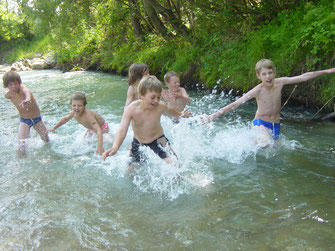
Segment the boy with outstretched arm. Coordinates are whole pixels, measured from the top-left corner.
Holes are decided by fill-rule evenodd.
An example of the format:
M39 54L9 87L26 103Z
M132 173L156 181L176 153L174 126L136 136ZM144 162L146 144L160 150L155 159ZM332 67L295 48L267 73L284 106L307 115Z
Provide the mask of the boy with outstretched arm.
M230 111L235 109L250 99L255 98L257 103L257 109L253 123L254 126L258 126L262 131L263 140L265 145L271 137L275 140L279 140L280 122L281 94L282 89L285 85L298 83L307 81L323 75L335 73L335 68L324 70L308 72L294 77L285 77L275 78L276 70L274 63L270 60L266 59L262 59L256 63L255 69L257 78L261 80L261 83L249 91L240 98L228 105L222 108L215 113L207 116L207 120L210 122L220 116Z
M19 154L24 156L25 152L25 148L26 140L30 134L30 128L32 127L38 132L40 136L43 141L48 142L49 138L47 132L46 127L41 117L40 110L32 93L30 89L24 85L22 83L20 76L16 71L10 71L5 73L3 77L3 83L4 87L10 90L5 94L5 98L10 99L17 109L19 113L20 117L20 121L18 134L19 144Z
M162 90L162 96L167 103L170 108L182 113L182 116L187 117L191 116L189 111L184 111L187 104L189 104L191 101L185 89L186 88L180 87L180 81L179 77L177 73L173 71L168 71L164 76L164 81L166 85L168 88L168 90ZM178 122L178 117L174 118L174 122Z
M165 136L160 121L161 115L163 114L171 116L177 116L179 113L173 110L167 108L166 104L161 101L161 93L162 89L161 82L154 76L146 76L139 82L139 93L140 99L133 102L126 107L123 114L120 126L115 136L112 148L104 152L103 156L103 160L110 156L114 155L118 151L126 136L130 123L132 125L134 136L130 152L131 162L130 167L135 168L137 164L144 161L145 157L138 147L143 146L148 146L162 159L168 164L173 163L172 154L176 157L172 149L170 148L168 139Z
M88 133L97 133L97 141L98 139L96 154L102 155L104 151L103 146L103 133L109 133L109 127L107 121L100 115L93 111L85 109L87 103L85 94L80 92L75 92L72 97L70 101L71 106L73 110L66 116L62 117L58 123L50 129L49 128L48 132L52 132L69 121L74 117L77 121L77 122L81 124L88 129L85 135Z

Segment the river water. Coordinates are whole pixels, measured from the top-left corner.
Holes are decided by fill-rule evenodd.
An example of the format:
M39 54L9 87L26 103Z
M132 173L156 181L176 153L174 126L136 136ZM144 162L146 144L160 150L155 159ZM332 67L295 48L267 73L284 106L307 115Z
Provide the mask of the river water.
M69 122L50 134L50 143L44 144L33 129L28 144L28 156L20 159L16 153L19 118L16 108L2 96L6 91L3 87L0 102L1 123L0 196L0 250L335 250L335 152L334 148L335 124L327 122L303 122L298 120L312 117L315 111L300 108L284 107L283 115L296 120L283 119L280 147L263 150L255 148L254 139L256 133L250 124L257 107L254 102L249 102L208 125L201 125L199 114L212 112L233 100L228 93L211 93L189 92L192 102L189 107L195 117L183 120L178 124L173 124L169 118L162 116L163 129L181 163L181 168L171 167L148 150L144 148L151 162L131 174L127 172L128 148L133 136L131 128L118 153L104 162L96 153L96 137L83 138L86 129L74 120ZM98 112L109 122L111 132L104 136L104 149L110 148L121 118L127 90L125 78L110 74L87 72L62 73L58 70L20 72L23 81L32 91L39 105L44 120L49 128L70 111L69 99L74 91L82 91L87 95L88 103L86 108Z

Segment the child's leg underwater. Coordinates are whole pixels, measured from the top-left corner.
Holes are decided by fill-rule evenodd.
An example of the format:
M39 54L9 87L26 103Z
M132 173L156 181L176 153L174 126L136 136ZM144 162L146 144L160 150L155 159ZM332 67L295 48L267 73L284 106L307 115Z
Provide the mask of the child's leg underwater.
M45 124L43 121L41 121L39 122L34 125L34 129L38 132L41 138L44 142L49 142L49 138Z
M25 153L26 148L25 150L26 140L29 138L30 134L30 126L25 123L21 122L20 122L19 126L18 135L18 152L20 155Z

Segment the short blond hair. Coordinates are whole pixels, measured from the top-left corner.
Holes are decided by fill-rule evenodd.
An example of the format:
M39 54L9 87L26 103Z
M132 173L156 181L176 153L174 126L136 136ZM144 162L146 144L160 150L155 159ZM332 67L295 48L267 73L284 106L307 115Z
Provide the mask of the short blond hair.
M164 81L169 83L171 78L174 77L179 77L179 76L176 72L172 71L167 72L164 76Z
M85 94L81 92L78 91L74 93L71 98L70 103L72 106L72 101L74 100L78 101L82 101L84 104L85 107L87 103L87 102Z
M143 96L149 91L153 91L159 93L163 92L162 91L162 86L161 81L158 80L156 76L143 77L139 84L138 89L139 94Z
M272 63L274 62L268 59L262 59L258 61L255 66L255 70L258 75L263 67L264 68L265 68L274 70L276 73L276 68L274 63Z

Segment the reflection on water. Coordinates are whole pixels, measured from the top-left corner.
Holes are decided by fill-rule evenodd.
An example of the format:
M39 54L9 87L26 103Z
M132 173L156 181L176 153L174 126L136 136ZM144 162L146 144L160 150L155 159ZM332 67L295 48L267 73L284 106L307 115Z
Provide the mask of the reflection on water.
M254 102L249 102L209 125L201 125L200 114L212 112L233 100L225 94L203 94L190 92L192 102L189 108L195 116L189 119L183 119L176 126L168 117L161 118L164 131L180 161L181 169L168 166L148 149L144 148L150 160L149 164L140 168L130 175L127 171L128 148L133 136L131 128L118 153L104 162L95 154L96 137L83 138L86 129L73 120L50 134L51 143L44 144L33 129L29 140L28 157L21 159L16 157L17 135L19 120L16 109L9 101L2 98L0 111L1 115L0 136L1 147L0 190L0 249L5 250L202 250L334 250L335 189L334 124L322 122L306 123L284 120L282 124L281 146L260 151L254 144L257 131L250 125L256 108ZM48 128L70 111L69 100L74 91L82 91L87 95L88 103L87 108L96 111L108 121L111 131L104 139L104 149L110 148L120 121L126 96L127 84L123 78L107 74L87 72L64 73L57 71L34 71L21 73L22 80L34 93ZM285 106L285 116L303 113ZM312 116L313 112L304 111L304 117Z

